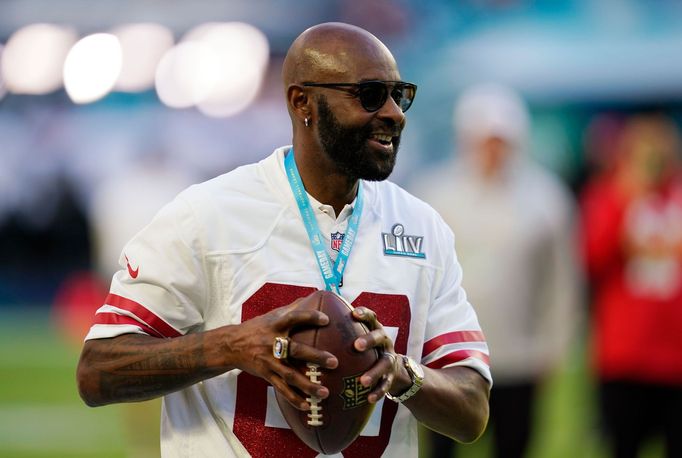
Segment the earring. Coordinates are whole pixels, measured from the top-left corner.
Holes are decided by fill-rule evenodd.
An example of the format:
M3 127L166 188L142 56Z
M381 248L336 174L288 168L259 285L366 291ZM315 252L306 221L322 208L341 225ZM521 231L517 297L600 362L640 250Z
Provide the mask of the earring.
M304 120L304 123L305 127L309 127L309 125L310 121L308 117L307 116Z

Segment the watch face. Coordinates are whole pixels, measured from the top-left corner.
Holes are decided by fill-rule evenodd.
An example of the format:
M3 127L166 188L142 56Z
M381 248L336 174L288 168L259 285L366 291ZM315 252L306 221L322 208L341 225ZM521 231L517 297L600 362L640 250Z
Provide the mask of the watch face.
M422 379L424 378L424 372L422 366L411 358L407 357L407 363L409 366L410 370L414 373L417 378Z

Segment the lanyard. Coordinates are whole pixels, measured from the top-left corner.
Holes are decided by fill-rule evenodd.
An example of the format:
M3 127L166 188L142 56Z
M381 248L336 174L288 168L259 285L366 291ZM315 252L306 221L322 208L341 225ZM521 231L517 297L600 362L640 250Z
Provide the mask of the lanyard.
M292 147L285 158L285 167L288 180L300 212L314 253L327 290L332 291L339 294L339 287L358 229L360 217L363 209L363 198L362 187L359 182L356 203L349 221L347 229L335 263L331 259L325 245L313 210L303 184L294 159L294 151Z

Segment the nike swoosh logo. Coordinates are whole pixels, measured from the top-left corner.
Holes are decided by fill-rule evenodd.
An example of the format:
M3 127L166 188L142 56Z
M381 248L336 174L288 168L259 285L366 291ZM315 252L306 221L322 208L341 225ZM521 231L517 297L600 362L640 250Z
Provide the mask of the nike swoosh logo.
M127 257L127 256L124 255L127 262L127 267L129 275L134 279L137 278L137 277L139 273L139 265L137 269L133 270L131 266Z

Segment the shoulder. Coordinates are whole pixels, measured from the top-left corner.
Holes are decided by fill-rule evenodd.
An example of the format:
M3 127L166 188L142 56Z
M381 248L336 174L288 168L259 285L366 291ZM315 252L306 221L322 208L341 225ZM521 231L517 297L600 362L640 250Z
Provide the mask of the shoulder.
M229 172L202 183L191 186L181 193L170 206L187 221L187 230L194 232L194 236L206 240L207 249L232 249L230 240L240 244L240 247L257 245L264 239L286 206L286 201L278 190L277 171L272 170L276 162L275 154L259 162L239 167Z
M199 210L204 209L237 209L248 207L262 203L272 202L272 194L277 194L276 189L278 185L276 181L277 169L277 152L258 162L242 166L231 171L204 182L191 186L179 195L180 199L185 201L193 207Z

